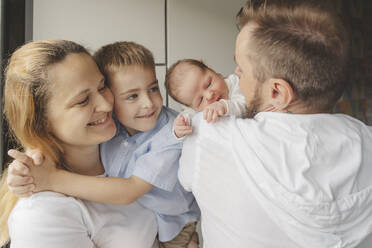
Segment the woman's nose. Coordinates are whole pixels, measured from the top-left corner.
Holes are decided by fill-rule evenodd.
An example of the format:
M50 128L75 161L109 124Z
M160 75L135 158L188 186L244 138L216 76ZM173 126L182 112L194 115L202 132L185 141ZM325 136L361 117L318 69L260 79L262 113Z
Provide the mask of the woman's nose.
M104 112L108 112L112 111L113 107L113 96L111 92L112 91L106 90L108 91L103 94L98 94L96 98L96 112L100 112L100 111Z

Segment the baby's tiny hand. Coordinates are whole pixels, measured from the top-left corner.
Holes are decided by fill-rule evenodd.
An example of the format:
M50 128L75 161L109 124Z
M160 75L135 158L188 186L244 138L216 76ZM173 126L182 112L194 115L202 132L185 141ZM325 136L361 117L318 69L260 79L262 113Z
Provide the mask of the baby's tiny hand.
M175 119L173 124L174 132L177 138L182 138L188 134L191 134L192 132L192 127L190 124L188 119L186 118L181 114L179 114L176 119Z
M204 118L208 123L211 122L215 123L217 120L219 116L221 116L225 115L227 110L224 102L218 101L219 102L215 102L205 107L205 108L203 111L203 116Z

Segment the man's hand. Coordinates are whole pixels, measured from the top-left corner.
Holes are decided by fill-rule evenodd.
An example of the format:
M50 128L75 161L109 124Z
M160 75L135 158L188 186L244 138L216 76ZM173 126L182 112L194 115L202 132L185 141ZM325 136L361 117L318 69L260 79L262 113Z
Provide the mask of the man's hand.
M182 138L187 135L192 133L192 127L190 124L189 119L180 114L179 114L176 119L175 119L173 124L174 132L177 138Z
M204 118L208 123L211 122L215 123L217 121L218 117L225 115L227 111L227 108L225 103L221 101L217 101L205 107L205 108L203 111L203 116Z
M47 190L51 190L52 179L53 173L57 171L55 164L49 159L43 156L40 151L36 150L30 150L25 153L14 150L8 150L8 155L15 159L9 166L7 182L10 191L17 195L19 197L26 197L31 195L32 193Z

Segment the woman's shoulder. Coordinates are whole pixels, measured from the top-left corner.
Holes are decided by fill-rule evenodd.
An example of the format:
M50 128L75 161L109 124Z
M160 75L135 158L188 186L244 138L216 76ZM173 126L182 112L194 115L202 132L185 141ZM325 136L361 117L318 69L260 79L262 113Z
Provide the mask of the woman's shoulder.
M39 192L27 198L22 198L18 201L11 214L8 220L9 233L12 241L12 246L17 247L25 247L25 243L27 247L67 247L74 242L84 245L80 247L91 247L91 241L88 235L90 229L88 226L89 220L85 217L88 215L83 203L75 198L52 192ZM35 243L36 245L28 246Z
M81 216L83 211L85 210L84 204L79 200L75 199L76 198L66 196L62 194L53 192L40 192L26 198L21 198L17 203L12 212L9 220L9 224L20 222L24 223L26 219L27 220L32 221L37 221L41 224L48 222L54 222L58 218L62 218L66 219ZM55 218L47 218L53 216Z

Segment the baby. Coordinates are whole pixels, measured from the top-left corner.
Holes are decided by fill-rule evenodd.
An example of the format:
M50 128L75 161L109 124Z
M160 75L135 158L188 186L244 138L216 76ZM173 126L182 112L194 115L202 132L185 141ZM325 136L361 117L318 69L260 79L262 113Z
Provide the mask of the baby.
M165 85L169 95L175 100L186 107L185 111L179 114L175 120L173 125L174 133L178 138L182 138L186 135L192 133L192 129L189 117L197 112L203 111L204 119L208 122L216 122L218 117L226 115L234 115L240 117L246 112L246 107L245 99L240 90L239 85L239 79L237 75L233 74L224 79L222 75L217 73L202 62L198 60L190 59L185 59L177 62L170 67L166 76Z

